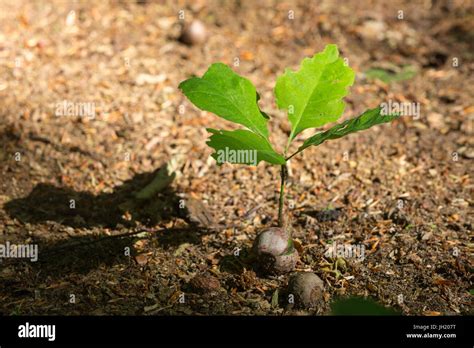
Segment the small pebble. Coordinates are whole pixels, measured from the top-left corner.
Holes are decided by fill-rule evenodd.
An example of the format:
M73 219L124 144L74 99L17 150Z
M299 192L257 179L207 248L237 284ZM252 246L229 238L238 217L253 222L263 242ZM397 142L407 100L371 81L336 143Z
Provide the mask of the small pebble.
M207 32L205 26L201 21L197 20L193 20L190 24L184 26L179 40L184 43L188 45L194 45L201 44L205 42L207 37Z
M221 285L219 281L216 277L210 275L204 274L200 274L195 276L195 277L191 279L190 283L189 283L194 292L202 294L216 292L221 288Z

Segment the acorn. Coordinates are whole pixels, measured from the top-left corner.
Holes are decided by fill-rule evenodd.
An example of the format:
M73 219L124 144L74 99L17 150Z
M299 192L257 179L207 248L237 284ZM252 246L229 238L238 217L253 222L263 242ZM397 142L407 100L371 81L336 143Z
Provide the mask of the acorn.
M207 31L205 25L201 21L197 20L193 20L190 24L184 26L181 33L179 40L184 43L188 45L192 45L201 44L205 42L207 37Z
M215 277L211 275L207 274L198 274L190 280L189 285L193 292L200 294L213 294L219 291L221 287L219 280Z
M291 275L288 285L288 294L292 294L294 297L294 301L295 307L300 308L312 308L317 306L322 303L323 296L324 284L322 280L315 274L310 272L298 272Z
M252 249L257 261L257 268L267 274L282 274L290 272L294 269L298 260L298 253L293 244L290 234L284 228L276 227L271 227L264 230L257 236Z

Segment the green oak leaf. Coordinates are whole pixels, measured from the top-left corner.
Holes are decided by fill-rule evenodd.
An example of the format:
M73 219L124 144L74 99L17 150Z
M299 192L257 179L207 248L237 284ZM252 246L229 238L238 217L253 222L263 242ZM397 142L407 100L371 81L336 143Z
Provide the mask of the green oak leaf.
M242 125L246 127L262 137L268 139L267 121L268 117L260 111L257 103L258 97L256 90L252 83L248 80L238 75L230 68L226 65L221 63L216 63L211 65L202 78L194 77L182 82L179 87L192 103L202 110L209 111L225 119Z
M381 115L381 107L376 107L378 108L368 110L359 116L345 121L332 127L326 131L318 133L307 139L295 154L300 152L310 146L317 146L327 140L339 138L351 133L367 129L378 124L389 122L399 117L399 115Z
M348 94L348 87L353 84L355 75L352 69L345 64L343 60L339 57L339 53L336 45L327 45L323 52L317 54L310 58L304 58L298 71L293 71L286 69L284 74L277 79L275 90L275 95L278 108L288 110L288 117L292 126L289 143L304 129L319 127L329 122L334 122L342 115L345 105L342 99Z
M352 297L348 298L335 300L331 305L332 315L346 315L344 316L353 315L360 315L371 316L369 315L382 316L399 315L401 314L391 308L387 308L371 299L366 299L358 297Z
M365 74L369 79L378 79L388 84L392 82L398 82L406 80L413 78L416 74L416 70L411 66L407 66L400 68L395 66L396 71L391 71L386 69L376 68L372 68L366 71Z
M272 164L280 165L285 164L285 158L281 155L274 151L270 144L260 136L248 130L241 129L232 131L209 129L206 129L212 134L207 144L216 150L212 155L219 165L225 162L243 164L257 165L262 160Z

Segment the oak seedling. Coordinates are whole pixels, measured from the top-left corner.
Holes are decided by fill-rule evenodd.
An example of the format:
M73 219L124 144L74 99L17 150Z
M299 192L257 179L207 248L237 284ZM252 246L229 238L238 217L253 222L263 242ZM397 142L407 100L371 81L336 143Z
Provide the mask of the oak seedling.
M261 161L280 166L281 183L280 188L278 216L278 227L272 227L260 233L254 245L254 250L264 270L271 273L281 273L290 271L294 268L298 256L293 244L290 234L285 226L283 213L285 193L285 184L288 176L287 162L302 151L311 146L318 146L326 141L335 139L396 119L399 115L385 115L380 107L368 110L356 117L335 125L324 131L320 131L305 140L294 153L288 154L291 144L302 131L309 128L319 128L331 122L336 122L344 112L345 104L343 100L354 81L355 73L339 55L337 45L331 44L311 58L304 58L297 72L287 69L277 80L274 90L276 102L279 109L286 110L291 127L291 131L283 153L275 151L269 139L269 132L267 126L270 117L260 109L258 104L259 96L253 84L247 79L238 75L227 65L220 63L212 64L201 78L193 77L182 82L179 87L188 99L200 109L211 112L229 121L242 125L246 129L226 130L206 129L211 134L207 144L215 150L212 155L220 166L224 162L236 164L258 165Z

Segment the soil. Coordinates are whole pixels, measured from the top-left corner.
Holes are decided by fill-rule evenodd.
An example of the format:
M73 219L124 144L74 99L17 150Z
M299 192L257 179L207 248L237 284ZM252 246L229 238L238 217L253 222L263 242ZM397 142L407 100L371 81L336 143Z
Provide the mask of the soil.
M285 315L330 314L330 302L344 296L365 296L407 315L472 315L473 144L474 8L469 1L348 1L288 2L272 1L114 2L20 1L0 3L0 244L38 244L39 260L2 259L0 269L0 314L105 315ZM260 94L260 107L273 118L268 122L272 141L280 152L286 142L289 126L284 112L277 110L273 97L274 82L286 67L295 68L303 58L322 50L327 43L336 43L357 75L341 121L387 101L420 103L420 117L409 117L309 149L290 160L286 218L301 256L296 270L315 272L324 282L323 304L315 308L298 310L286 305L285 290L290 275L266 276L254 271L248 253L259 230L276 224L280 168L261 163L258 167L225 165L217 167L206 144L206 127L232 129L236 126L192 106L177 89L179 82L193 75L202 75L211 63L222 61L253 82ZM138 202L132 198L153 179L158 169L175 160L180 163L173 183L150 200ZM397 69L408 65L417 71L412 78L388 83L370 78L364 73L371 68ZM325 255L329 243L363 246L364 259L345 257L344 267L334 268L337 261ZM196 18L204 23L208 36L203 44L190 45L180 42L181 27ZM95 104L95 115L58 116L58 104L65 102ZM314 130L300 136L291 149L296 149ZM194 202L183 215L181 202Z

